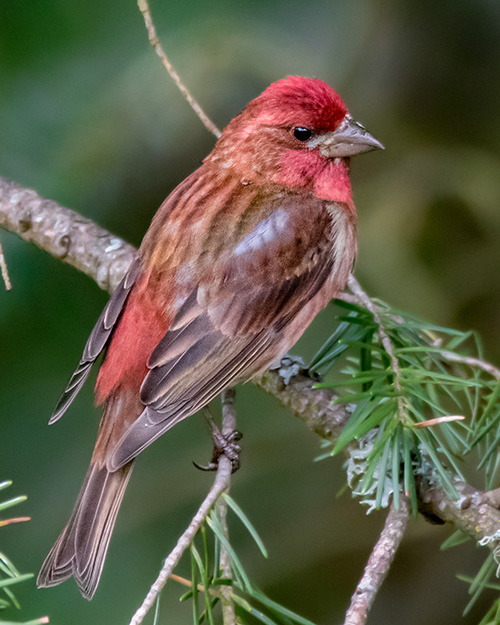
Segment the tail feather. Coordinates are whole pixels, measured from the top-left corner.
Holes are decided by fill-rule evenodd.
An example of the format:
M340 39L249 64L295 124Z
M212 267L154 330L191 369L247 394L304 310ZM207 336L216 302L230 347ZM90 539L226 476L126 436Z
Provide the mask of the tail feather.
M101 575L111 535L122 499L133 467L133 461L114 472L109 472L106 468L91 464L86 476L70 519L43 563L37 579L37 587L49 587L58 585L73 575L83 596L89 600L93 597Z

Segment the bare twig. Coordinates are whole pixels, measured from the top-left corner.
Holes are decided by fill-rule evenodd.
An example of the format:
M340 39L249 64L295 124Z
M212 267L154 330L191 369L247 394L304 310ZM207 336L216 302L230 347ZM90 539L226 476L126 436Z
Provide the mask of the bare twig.
M394 352L392 343L384 329L381 320L379 307L375 304L362 288L352 274L349 278L348 285L354 296L344 293L338 298L344 301L357 303L362 305L372 313L379 328L379 335L382 343L391 360L391 365L395 373L397 372L395 383L396 388L400 391L400 385L399 364ZM500 369L489 363L474 357L464 356L445 350L439 352L440 356L449 361L466 365L472 368L478 368L489 374L496 379L500 379Z
M366 293L352 274L350 274L348 284L349 288L358 299L359 303L369 310L372 314L377 324L380 340L391 361L391 367L394 377L394 385L397 391L401 392L401 376L399 362L394 352L393 344L385 330L378 308ZM401 393L397 398L399 419L403 422L406 411L403 397Z
M216 138L220 137L221 132L204 112L199 104L191 94L174 68L172 64L164 51L157 35L156 29L152 18L148 0L138 0L138 5L144 19L150 42L166 70L188 103L209 132L211 132Z
M222 392L222 414L223 418L222 427L222 434L226 437L233 435L236 430L236 414L235 405L236 393L234 388L229 388Z
M337 440L351 414L345 404L334 404L333 401L338 397L330 388L314 388L318 381L311 378L308 373L301 358L289 354L282 359L283 365L278 369L272 369L267 371L259 377L253 378L252 381L267 392L275 397L310 429L323 438L333 442Z
M344 625L362 625L366 623L369 611L380 588L389 570L404 533L409 516L409 507L406 498L401 497L398 511L392 504L380 537L371 554L362 576L352 597L350 606L346 614Z
M222 401L223 423L222 434L226 437L233 435L236 428L235 389L231 388L225 390L222 394ZM236 620L235 606L232 598L232 591L230 586L220 586L223 621L223 625L236 625ZM231 579L232 575L231 563L229 553L223 544L221 544L219 565L224 578ZM216 505L217 514L226 539L229 535L227 521L227 503L221 496Z
M213 485L200 507L184 532L178 540L176 545L166 559L162 568L157 578L151 587L141 606L136 612L130 622L130 625L140 625L151 608L186 549L190 546L197 532L201 527L213 506L222 493L226 491L229 486L230 482L232 466L230 460L223 455L219 458L219 465Z
M491 364L481 360L473 357L463 356L448 351L444 351L439 354L450 362L460 363L467 365L472 368L478 368L484 371L489 374L493 377L500 380L500 369L499 369Z
M1 273L5 286L6 290L11 290L12 286L10 280L7 266L3 250L1 243L0 244L0 269Z
M162 568L156 580L151 587L143 603L133 616L130 625L138 625L143 622L146 615L151 608L186 549L190 546L197 532L203 524L210 511L219 499L221 494L228 491L231 479L232 462L223 454L219 459L219 464L215 480L211 489L187 528L179 539L175 547L166 559ZM235 392L232 388L224 392L222 399L223 405L223 420L222 433L226 436L234 432L235 428L235 415L234 406ZM232 625L235 621L235 616L231 622L224 617L224 625ZM232 602L228 599L225 605L223 600L224 615L226 610ZM226 555L229 572L228 577L231 576L230 566L228 556Z
M496 489L489 491L485 493L485 497L489 504L497 509L500 509L500 488L496 488Z

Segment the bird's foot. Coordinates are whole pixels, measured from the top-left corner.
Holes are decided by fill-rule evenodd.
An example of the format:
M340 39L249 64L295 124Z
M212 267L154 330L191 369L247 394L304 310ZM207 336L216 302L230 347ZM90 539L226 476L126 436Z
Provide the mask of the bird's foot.
M212 436L213 444L213 451L211 461L206 465L200 465L193 461L194 466L203 471L217 471L219 464L219 458L223 455L230 460L232 467L232 474L240 467L240 460L239 455L241 451L241 447L238 443L242 437L242 433L237 430L235 430L226 436L221 432L209 410L205 408L204 414Z

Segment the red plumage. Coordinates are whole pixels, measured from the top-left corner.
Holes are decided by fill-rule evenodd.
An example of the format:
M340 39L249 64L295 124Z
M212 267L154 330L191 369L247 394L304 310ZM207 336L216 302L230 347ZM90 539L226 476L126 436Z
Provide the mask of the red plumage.
M139 283L131 294L113 331L112 343L113 348L108 350L99 372L96 387L96 405L102 404L110 394L120 386L132 389L138 394L140 385L147 373L147 361L154 348L167 331L170 323L167 306L160 306L154 297L154 291L143 287Z
M262 94L250 103L246 110L252 111L264 123L275 125L297 125L297 120L301 119L301 125L305 127L311 127L320 132L332 131L337 128L347 113L347 108L339 95L326 83L318 79L314 79L297 76L292 76L271 84Z
M292 347L315 316L344 287L355 257L357 222L348 174L350 157L382 146L350 117L339 95L319 79L292 77L273 83L227 126L214 149L199 168L170 194L158 211L123 282L113 294L91 334L79 364L55 410L51 423L61 417L83 384L100 352L105 352L96 387L96 401L105 405L91 463L71 518L46 559L38 577L38 586L53 586L74 575L83 595L91 599L97 586L119 507L136 455L174 425L200 409L224 389L259 373Z
M283 155L280 175L274 179L278 182L289 187L298 187L309 190L318 198L346 204L353 207L351 187L349 177L349 169L347 164L341 161L337 162L331 161L325 166L321 160L321 156L314 152L306 153L287 150Z

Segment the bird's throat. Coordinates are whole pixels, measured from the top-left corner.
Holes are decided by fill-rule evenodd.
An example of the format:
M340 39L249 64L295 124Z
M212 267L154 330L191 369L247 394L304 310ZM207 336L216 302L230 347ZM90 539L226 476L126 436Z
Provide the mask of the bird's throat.
M317 150L305 151L287 150L283 155L279 169L273 178L274 182L290 187L296 187L313 192L318 198L348 205L352 203L352 195L349 177L349 159L336 158L332 159L326 159Z

